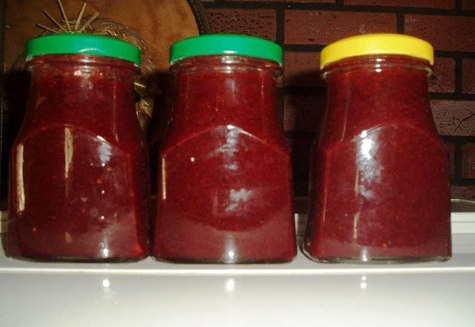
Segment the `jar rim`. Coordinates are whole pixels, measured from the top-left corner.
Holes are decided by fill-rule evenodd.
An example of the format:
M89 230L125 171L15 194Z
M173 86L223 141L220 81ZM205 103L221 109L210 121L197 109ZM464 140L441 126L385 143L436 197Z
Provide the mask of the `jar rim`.
M432 45L426 41L412 36L399 34L385 33L373 34L360 35L342 39L327 46L322 50L320 58L320 69L323 69L327 65L343 59L360 56L371 55L403 55L428 61L430 65L433 65L434 59L434 51Z
M133 44L114 38L100 35L86 34L59 33L55 34L37 37L28 41L26 45L26 62L37 56L53 54L70 54L91 55L121 59L132 62L137 65L141 64L140 49Z
M185 58L208 55L229 55L246 56L275 61L281 66L283 61L283 49L276 43L259 37L237 34L207 34L205 35L195 36L183 39L176 42L170 47L170 64L172 65L176 62Z

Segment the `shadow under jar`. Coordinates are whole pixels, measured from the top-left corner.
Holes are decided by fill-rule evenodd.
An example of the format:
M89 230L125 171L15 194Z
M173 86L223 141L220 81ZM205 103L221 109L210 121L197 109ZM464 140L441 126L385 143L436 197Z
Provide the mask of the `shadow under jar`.
M309 210L303 249L310 258L322 262L402 262L448 260L451 255L450 201L448 154L438 135L432 116L428 98L427 79L433 60L433 50L430 44L422 40L407 36L394 34L377 34L347 38L330 45L321 52L321 69L327 84L327 106L320 135L313 148L312 156L309 198Z
M175 79L176 95L173 117L161 144L154 240L153 255L162 260L182 262L231 263L280 262L290 261L296 255L296 243L292 209L292 185L290 165L290 148L278 123L276 103L276 82L281 73L282 49L273 42L249 36L216 34L189 38L175 43L171 48L171 72Z
M8 232L6 246L7 255L37 260L54 261L134 261L148 256L146 227L149 216L149 190L147 154L145 143L135 112L135 97L133 85L140 61L140 50L131 44L108 37L79 34L58 34L32 39L27 45L27 66L31 74L31 86L27 111L21 130L13 145L11 155Z

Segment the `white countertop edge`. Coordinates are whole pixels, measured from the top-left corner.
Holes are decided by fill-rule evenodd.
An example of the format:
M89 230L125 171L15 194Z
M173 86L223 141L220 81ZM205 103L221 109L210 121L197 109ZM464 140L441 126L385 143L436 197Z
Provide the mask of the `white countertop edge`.
M0 268L0 275L5 274L51 274L92 275L96 275L147 276L322 276L329 275L333 276L338 275L375 275L380 274L384 275L391 274L436 274L459 273L475 273L475 266L469 267L459 267L455 266L451 267L411 267L377 268L373 266L368 268L347 268L343 269L335 267L323 269L263 269L259 268L253 269L197 269L189 268L185 270L183 269L118 269L96 268L91 269L69 268L45 268L41 269L23 268L25 269L4 267Z
M136 276L261 276L343 275L366 274L399 274L442 273L475 273L475 253L455 253L451 259L445 262L402 263L394 264L327 264L315 262L308 259L299 251L294 260L288 263L276 264L183 264L160 262L150 258L134 263L116 263L112 264L102 263L56 263L34 262L13 259L2 256L0 258L0 275L5 274L65 274L98 275L104 274Z

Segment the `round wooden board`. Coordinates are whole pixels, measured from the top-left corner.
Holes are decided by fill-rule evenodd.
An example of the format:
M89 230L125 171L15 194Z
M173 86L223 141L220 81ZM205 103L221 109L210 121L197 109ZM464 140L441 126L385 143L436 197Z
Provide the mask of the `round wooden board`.
M100 19L107 18L121 23L137 33L143 38L151 54L152 59L157 69L162 71L168 69L168 50L170 45L179 39L199 34L199 26L206 27L202 17L195 17L196 10L200 5L198 1L174 0L88 0L85 15L90 15L97 11ZM30 39L39 35L43 31L34 25L38 23L51 27L55 25L43 14L44 9L50 13L57 21L61 21L62 17L58 3L54 0L8 0L6 4L5 50L5 66L8 70L19 55L23 53L25 43ZM83 0L61 0L68 19L75 19L78 15L83 4Z
M141 74L135 86L141 100L137 104L137 116L144 130L148 130L154 140L159 140L170 116L170 104L166 74L169 67L169 48L171 44L180 39L208 32L207 20L200 0L90 0L86 3L82 0L17 0L6 1L6 17L4 54L5 82L5 93L2 97L2 106L5 110L5 121L8 125L11 116L19 115L25 104L21 103L27 95L28 86L23 81L23 58L24 46L28 40L51 30L75 30L75 20L81 21L76 26L88 26L86 32L96 34L101 33L126 40L140 47L142 51L142 67ZM7 134L11 134L9 130L18 128L7 126ZM152 113L157 108L156 117L151 117ZM98 17L92 20L91 16L99 13ZM21 99L17 98L21 93ZM73 22L68 24L64 21Z

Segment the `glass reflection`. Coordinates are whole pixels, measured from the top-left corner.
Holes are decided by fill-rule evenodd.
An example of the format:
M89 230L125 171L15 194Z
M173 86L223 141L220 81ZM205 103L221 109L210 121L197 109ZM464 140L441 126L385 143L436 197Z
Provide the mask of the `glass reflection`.
M236 253L236 247L234 239L231 237L229 237L226 241L226 245L224 255L224 262L231 263L237 262L236 261L237 258L238 260L238 253Z
M104 290L108 290L109 289L111 284L110 285L110 280L108 278L104 278L102 281L102 285L104 289Z
M366 289L368 287L367 278L364 274L361 279L360 286L361 289Z
M107 276L103 276L100 280L101 287L102 293L103 298L109 301L116 301L117 299L117 292L112 288L112 284L111 279Z
M362 247L361 255L361 259L363 262L367 262L369 260L368 251L368 250L365 246L363 249Z
M227 279L225 284L225 288L227 292L233 292L235 290L236 282L235 284L235 280L234 278L230 278L228 279Z
M365 189L365 185L370 187L371 183L379 181L381 174L381 169L374 157L378 150L378 134L374 131L369 133L365 130L360 133L360 139L357 143L357 165L359 173L356 180L355 191L367 198L372 197L372 193Z
M100 246L101 246L100 252L102 257L104 258L108 258L110 253L109 248L108 240L107 237L104 237L104 242L101 242Z

